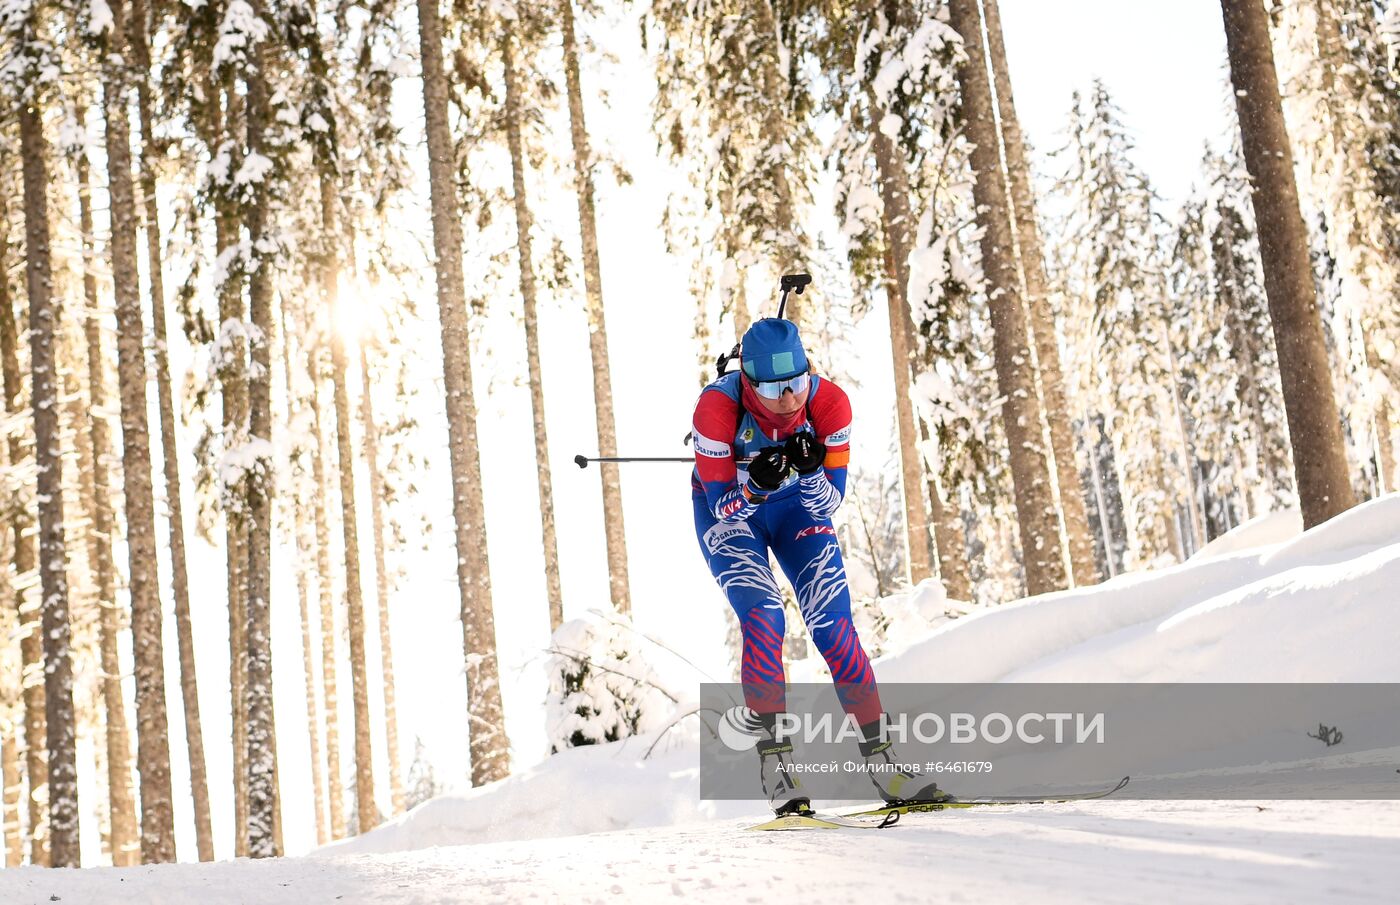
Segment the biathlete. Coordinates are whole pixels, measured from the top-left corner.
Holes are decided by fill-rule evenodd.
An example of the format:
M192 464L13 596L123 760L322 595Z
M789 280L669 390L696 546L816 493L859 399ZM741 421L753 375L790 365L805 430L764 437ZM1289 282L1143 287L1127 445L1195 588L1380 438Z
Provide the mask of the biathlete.
M842 706L862 729L861 753L873 768L868 772L885 801L929 801L947 798L930 778L894 768L874 673L852 622L847 576L832 519L845 494L853 412L847 394L834 382L811 373L796 325L782 318L756 321L741 338L739 371L723 374L701 392L693 417L695 465L692 478L695 525L702 552L738 618L743 640L741 675L746 704L759 735L760 775L771 806L780 815L810 811L810 802L789 763L793 744L777 732L778 715L784 711L784 610L780 591L770 566L770 549L796 592L798 605L813 642L827 663Z

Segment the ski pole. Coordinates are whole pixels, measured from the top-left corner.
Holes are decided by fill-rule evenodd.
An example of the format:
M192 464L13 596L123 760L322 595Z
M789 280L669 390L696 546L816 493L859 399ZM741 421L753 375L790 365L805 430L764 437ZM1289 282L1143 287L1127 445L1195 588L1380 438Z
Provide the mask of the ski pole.
M576 455L573 460L581 469L585 469L590 462L607 463L652 462L675 462L694 463L694 457L586 457L582 455Z
M783 317L789 291L794 291L799 295L803 294L804 290L812 281L811 275L806 273L783 275L780 280L781 297L777 315L778 319Z

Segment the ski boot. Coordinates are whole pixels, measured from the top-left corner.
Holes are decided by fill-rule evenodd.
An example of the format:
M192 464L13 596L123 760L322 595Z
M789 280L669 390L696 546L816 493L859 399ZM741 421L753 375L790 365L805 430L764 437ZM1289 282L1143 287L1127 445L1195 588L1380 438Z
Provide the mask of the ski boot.
M759 741L756 747L760 757L760 776L763 790L776 815L780 817L798 814L811 813L810 800L804 793L800 782L795 773L791 771L793 746L790 740L779 740L770 736Z
M884 729L883 720L862 726L861 731L864 738L858 745L865 760L868 774L883 800L891 806L919 803L935 803L955 800L951 794L939 788L934 779L921 773L916 764L902 762L895 756Z

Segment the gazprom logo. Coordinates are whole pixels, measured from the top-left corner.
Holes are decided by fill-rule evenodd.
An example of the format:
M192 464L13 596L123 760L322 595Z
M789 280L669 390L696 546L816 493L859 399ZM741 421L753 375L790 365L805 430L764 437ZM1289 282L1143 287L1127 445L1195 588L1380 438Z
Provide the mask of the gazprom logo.
M731 448L728 444L713 440L696 433L694 437L694 447L699 454L714 458L724 458L731 455Z
M826 437L824 441L827 446L844 444L849 441L851 433L851 426L848 426Z

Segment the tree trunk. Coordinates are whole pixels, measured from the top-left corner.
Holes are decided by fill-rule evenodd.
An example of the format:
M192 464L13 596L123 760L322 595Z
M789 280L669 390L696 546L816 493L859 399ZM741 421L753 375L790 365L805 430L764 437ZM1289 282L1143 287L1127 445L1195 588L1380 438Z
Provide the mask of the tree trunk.
M5 864L6 868L22 866L23 860L23 846L21 832L19 801L22 789L22 778L19 755L18 728L11 723L5 726L7 735L0 743L0 782L4 782L0 793L0 818L3 822L3 844L5 852ZM7 717L15 702L6 700Z
M913 335L907 300L910 214L907 175L903 170L902 156L892 140L879 129L879 112L872 89L871 94L871 129L883 202L882 217L885 235L886 290L891 342L902 483L910 582L917 584L933 575L931 556L928 507L924 499L924 481L919 443L920 438L911 393Z
M960 507L954 503L945 504L942 496L936 471L930 465L926 470L926 485L931 507L930 513L938 558L939 576L948 597L959 601L971 601L975 598L966 550L966 544L961 517ZM924 444L931 442L927 424L920 421L920 434Z
M26 232L26 275L30 310L31 394L34 420L39 520L39 557L45 697L45 725L48 757L49 857L53 867L79 867L80 845L73 678L70 654L71 636L66 575L67 559L63 525L62 472L58 417L55 352L58 309L53 297L47 201L47 145L37 100L21 99L19 106Z
M49 866L49 856L46 808L37 790L47 787L46 714L42 645L39 627L33 620L35 605L27 591L36 565L34 539L27 533L32 523L27 501L11 500L9 525L13 538L14 585L12 589L22 666L21 681L24 717L26 796L30 863L35 866ZM7 199L0 197L0 369L3 373L4 409L11 418L20 418L23 408L21 375L17 349L18 338L8 276L9 218ZM8 440L8 460L12 467L20 464L26 456L21 436L13 435Z
M1059 495L1074 581L1077 586L1091 585L1099 582L1083 487L1076 461L1071 416L1063 381L1054 317L1049 306L1047 276L1027 153L1015 106L1000 21L998 0L982 0L1005 156L1016 241L1019 250L1031 333L1034 341L1059 490Z
M248 398L249 423L248 443L253 445L254 462L243 476L246 498L247 536L246 664L247 778L247 845L250 858L276 856L276 740L273 719L271 629L272 462L271 457L271 405L272 277L273 257L261 249L269 231L267 223L271 174L267 172L253 188L247 219L250 244L254 257L249 283L250 320ZM246 79L247 143L250 154L267 156L265 135L268 117L268 92L260 42L249 47L250 65ZM262 17L261 2L253 0L254 15Z
M88 399L86 413L79 412L78 425L86 414L89 430L87 438L79 438L81 488L92 522L87 534L88 557L97 598L108 784L112 862L115 867L139 864L140 853L132 779L131 740L121 685L122 681L118 643L122 620L116 597L112 549L114 525L107 465L111 452L109 425L104 414L107 402L96 277L93 267L92 237L93 233L88 160L85 153L79 153L76 164L79 187L79 219L84 261L83 285L86 308L83 321L87 350ZM85 121L85 113L79 107L78 122Z
M1333 392L1317 305L1306 232L1300 211L1290 143L1283 116L1266 12L1261 0L1221 0L1246 166L1253 182L1252 200L1259 229L1260 251L1283 388L1284 401L1305 528L1310 528L1355 505L1355 496L1350 485L1337 404Z
M440 314L458 560L458 574L464 641L473 785L478 785L505 777L509 769L509 745L504 722L499 683L486 535L462 268L462 239L453 169L454 149L447 116L448 100L442 57L442 27L436 0L417 0L420 23L420 37L438 302Z
M581 80L572 0L560 0L575 181L582 249L584 279L592 369L595 419L600 457L616 457L616 438L605 313L596 225L593 173L594 162L588 139L582 97ZM601 463L599 472L602 485L604 524L612 601L620 614L631 614L630 589L619 467L612 463ZM741 292L738 296L745 327L748 316ZM735 310L736 329L742 314Z
M297 588L301 629L306 705L310 746L313 802L318 847L330 841L325 812L325 790L320 741L320 709L318 705L309 604L309 577L307 565L310 556L303 494L305 478L304 471L298 470L296 484L288 498L293 511ZM295 417L297 406L292 376L291 335L288 329L287 306L284 302L279 308L285 395L289 421Z
M123 482L127 519L132 631L135 663L138 763L140 778L142 831L141 850L144 863L162 863L176 860L164 676L161 605L159 591L147 415L144 333L137 269L135 209L127 107L129 70L119 63L108 67L103 86L112 230L110 249L116 306L123 455ZM119 0L110 4L113 17L112 52L125 53L126 5Z
M246 524L238 487L225 482L220 491L225 520L226 548L225 553L229 626L229 670L235 857L247 856L247 799L245 678L246 668ZM223 448L234 449L244 443L247 409L245 376L247 351L243 335L244 314L241 265L233 264L218 289L220 330L217 345L217 371L220 387ZM229 171L236 172L242 162L238 149L243 145L237 130L242 102L227 76L222 84L213 82L212 75L206 89L211 100L210 146L226 141L231 144ZM216 196L215 235L219 257L227 260L241 239L237 199L230 185L220 184Z
M198 858L201 862L215 859L194 649L184 533L179 460L168 354L160 228L156 192L156 167L159 156L155 149L152 129L151 64L148 39L149 19L145 0L133 0L130 36L137 76L140 145L139 170L143 199L148 274L152 313L155 367L167 509L181 687Z
M514 59L514 38L508 31L502 38L506 90L505 113L508 143L512 160L513 199L517 225L517 245L526 347L528 377L532 407L539 501L547 596L550 610L551 630L563 622L563 615L553 497L538 339L537 294L530 232L533 222L524 183L525 162L521 132L520 85Z
M1034 595L1065 588L1066 580L1057 512L1054 505L1049 462L1042 446L1041 419L1014 253L1014 242L1001 164L991 88L988 79L977 0L950 0L950 24L962 35L968 59L958 70L969 139L973 142L972 166L976 175L974 194L984 232L981 242L983 267L987 280L999 391L1005 399L1002 409L1007 438L1028 592Z
M329 796L330 834L332 839L342 839L347 831L340 766L337 681L338 663L335 646L337 636L334 610L330 555L330 535L326 509L330 485L325 474L327 454L321 420L320 393L320 358L313 348L311 355L312 386L310 396L315 436L313 467L316 488L314 516L322 653L323 699L326 717L327 788Z
M360 412L364 433L364 454L367 461L370 480L372 524L376 575L376 592L382 668L386 737L389 765L392 809L395 816L405 811L405 800L400 763L391 630L389 581L387 572L385 542L385 491L383 478L379 465L379 442L372 401L369 365L365 344L361 343L359 348L362 392Z
M348 398L344 336L339 330L333 330L331 349L333 390L342 512L342 525L355 739L355 766L358 824L358 832L366 832L376 826L371 738L365 649L363 597L361 585L351 417ZM338 301L339 267L337 249L339 243L335 186L326 168L331 164L321 160L320 192L322 237L325 244L323 263L322 284L328 319L333 322Z

